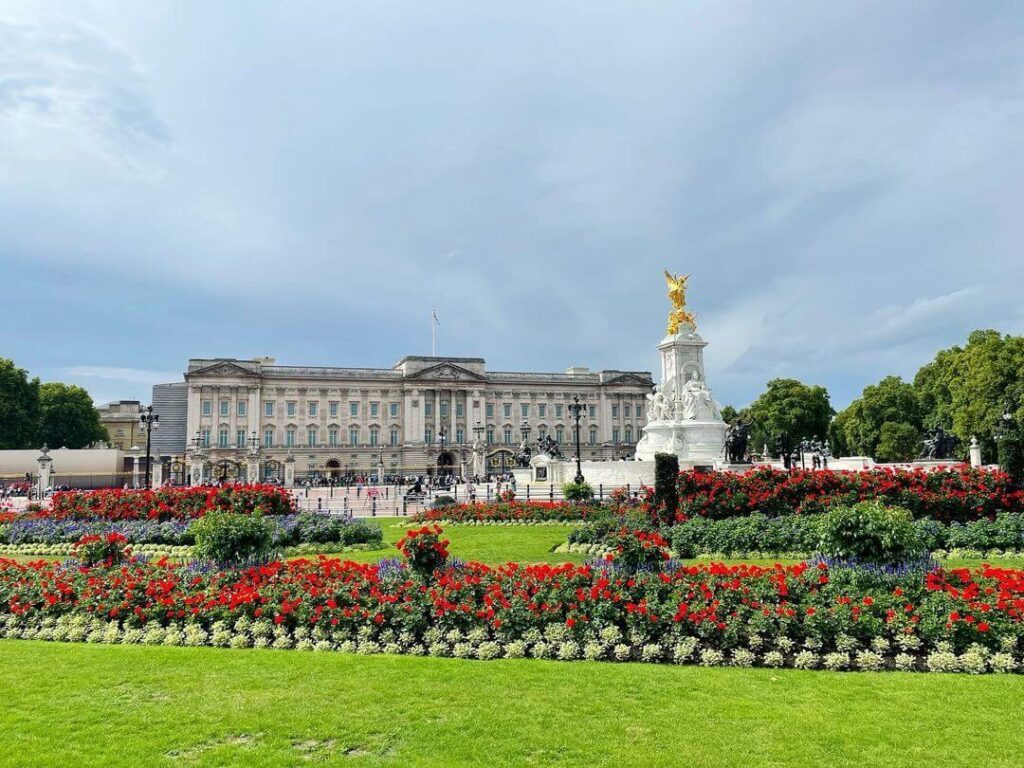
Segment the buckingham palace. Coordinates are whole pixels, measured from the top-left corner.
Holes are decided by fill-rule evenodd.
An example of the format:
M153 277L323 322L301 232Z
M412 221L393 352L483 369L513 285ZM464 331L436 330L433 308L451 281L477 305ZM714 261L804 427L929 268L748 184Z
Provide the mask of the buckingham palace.
M239 359L190 359L182 385L164 385L183 389L180 407L185 410L180 450L174 450L172 473L200 473L207 479L255 479L277 481L294 478L337 478L359 474L414 475L440 473L476 474L506 471L521 441L550 437L562 445L566 455L574 454L575 424L567 407L576 396L585 406L580 424L581 457L591 460L630 458L645 422L646 397L654 389L650 372L609 370L595 372L581 366L558 373L488 371L483 358L406 356L391 368L306 367L277 365L273 358Z

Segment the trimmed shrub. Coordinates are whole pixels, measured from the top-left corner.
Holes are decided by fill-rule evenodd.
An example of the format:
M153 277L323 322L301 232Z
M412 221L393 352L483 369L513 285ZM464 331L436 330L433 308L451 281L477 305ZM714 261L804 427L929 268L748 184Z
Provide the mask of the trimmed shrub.
M234 564L268 559L271 553L273 528L260 514L249 515L226 512L211 512L193 523L191 529L196 541L194 552L198 558L210 560L217 563Z
M909 511L896 507L886 507L879 501L867 501L850 506L835 507L825 516L820 543L820 551L828 556L845 560L867 563L884 564L898 563L919 559L925 554L923 543Z
M655 454L655 492L654 497L655 513L666 523L670 523L675 519L679 506L679 491L677 483L680 474L679 469L678 457L673 454L659 454Z
M594 494L592 486L585 482L567 482L562 487L563 498L567 501L578 502L589 501L593 498Z

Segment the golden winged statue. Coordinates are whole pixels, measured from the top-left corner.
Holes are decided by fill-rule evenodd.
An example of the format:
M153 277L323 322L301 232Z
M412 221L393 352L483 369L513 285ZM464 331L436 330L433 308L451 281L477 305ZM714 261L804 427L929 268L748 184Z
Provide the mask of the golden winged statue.
M696 329L696 320L694 315L685 309L686 302L685 297L686 285L690 275L673 275L665 269L665 276L668 289L668 297L672 305L672 309L669 313L667 331L670 336L677 334L681 325L688 324Z

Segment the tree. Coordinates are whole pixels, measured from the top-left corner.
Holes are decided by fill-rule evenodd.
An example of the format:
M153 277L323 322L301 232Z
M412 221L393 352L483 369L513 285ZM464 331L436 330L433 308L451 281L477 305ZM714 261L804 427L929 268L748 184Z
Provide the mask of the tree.
M925 427L941 425L960 438L961 451L965 456L971 436L978 436L989 459L996 455L993 436L1006 405L1010 405L1018 421L1024 417L1024 337L1004 335L994 330L980 330L972 332L965 347L954 347L938 352L934 360L921 368L915 378L915 389L922 407Z
M874 452L870 454L880 461L887 462L909 461L915 458L919 453L921 444L919 427L909 423L888 421L881 426L880 437Z
M38 378L29 380L27 372L23 369L16 367L13 361L0 358L0 449L18 449L34 447L39 413L40 387Z
M836 455L855 455L877 457L878 449L882 436L882 426L887 423L908 425L915 430L915 443L919 438L922 428L922 409L914 386L897 376L888 376L875 385L866 386L861 397L851 403L834 421L831 437ZM908 439L905 428L901 433L903 439Z
M722 406L720 413L722 421L728 423L732 423L735 418L739 415L739 411L731 405Z
M781 440L783 449L790 452L802 438L826 439L833 413L827 390L820 386L810 386L793 379L775 379L767 383L767 390L742 412L743 417L753 421L752 440L754 446L768 445L770 450L774 450L777 440Z
M94 443L109 440L107 431L100 422L99 415L87 391L81 387L59 383L46 383L41 386L39 391L40 411L38 441L53 447L84 448Z

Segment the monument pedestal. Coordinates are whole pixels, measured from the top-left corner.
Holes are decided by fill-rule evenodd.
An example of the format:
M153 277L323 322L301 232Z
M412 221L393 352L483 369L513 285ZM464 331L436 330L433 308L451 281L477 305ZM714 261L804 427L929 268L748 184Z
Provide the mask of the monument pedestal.
M727 426L721 419L719 409L705 381L703 358L703 349L707 344L696 331L692 324L684 323L674 335L667 336L657 345L661 354L662 370L661 382L651 400L648 410L649 421L636 448L636 457L639 461L652 462L657 453L673 454L678 457L681 467L710 466L725 460L724 450Z
M650 422L645 428L643 436L636 447L636 458L640 461L654 461L655 454L660 453L676 454L681 463L708 465L724 460L724 448L727 425L721 421L697 421L673 420L669 421Z

